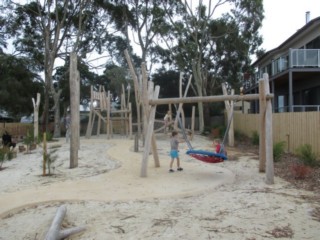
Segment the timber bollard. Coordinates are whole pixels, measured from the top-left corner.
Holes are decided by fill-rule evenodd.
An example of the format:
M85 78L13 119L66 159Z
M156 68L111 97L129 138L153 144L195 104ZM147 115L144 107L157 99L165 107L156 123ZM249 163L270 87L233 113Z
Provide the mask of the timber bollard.
M135 134L134 143L134 152L138 152L139 150L139 141L138 134Z

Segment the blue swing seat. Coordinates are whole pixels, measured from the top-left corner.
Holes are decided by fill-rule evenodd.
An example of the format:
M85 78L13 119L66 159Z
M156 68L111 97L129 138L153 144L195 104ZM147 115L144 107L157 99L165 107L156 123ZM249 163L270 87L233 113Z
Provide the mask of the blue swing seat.
M222 162L226 160L227 160L227 156L221 153L217 153L203 150L198 150L190 149L185 153L201 161L209 163L217 163Z

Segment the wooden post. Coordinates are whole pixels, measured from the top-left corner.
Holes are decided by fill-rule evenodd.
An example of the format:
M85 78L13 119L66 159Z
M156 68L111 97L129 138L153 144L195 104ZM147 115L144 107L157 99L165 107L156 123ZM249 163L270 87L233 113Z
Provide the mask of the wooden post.
M266 95L265 88L265 82L262 78L259 81L259 91L260 95L259 102L260 124L259 143L259 172L265 172L266 158L266 131L265 127L266 123L265 120L266 120L265 116L266 110L266 102L265 93Z
M34 110L34 114L33 118L34 122L34 135L35 141L37 144L38 140L39 130L38 131L39 127L39 111L40 99L41 101L40 97L40 93L37 93L37 98L36 102L34 98L32 98L32 99Z
M148 93L148 80L146 65L144 62L141 64L142 80L142 103L143 121L143 134L144 138L143 144L145 143L146 131L148 125L148 121L147 120L149 117ZM151 88L153 93L153 87L153 86L151 87L149 87L150 90ZM150 82L149 84L153 84L153 82Z
M160 163L158 153L156 141L155 135L153 130L152 132L152 135L151 142L153 158L154 158L155 167L160 167ZM149 82L148 87L148 99L154 97L154 86L153 82ZM150 107L147 103L147 115L148 113L147 119L149 123L150 120ZM154 119L153 120L154 122Z
M151 99L149 100L149 104L152 105L163 105L167 104L188 103L209 102L219 102L227 100L238 101L248 101L255 100L259 99L259 94L248 94L246 95L222 95L214 96L192 97L182 98L184 99L178 98L171 98ZM268 94L265 98L270 99L274 97L274 95L272 94Z
M78 160L79 140L79 133L80 111L79 107L80 103L80 77L79 73L77 69L77 57L76 53L72 52L70 55L70 100L71 120L71 124L70 153L70 168L76 168L78 165Z
M46 136L46 132L44 132L43 135L43 174L41 175L46 176L46 168L47 152L47 147Z
M107 113L106 119L107 117L107 139L110 139L110 135L111 123L111 102L110 97L111 99L110 92L109 90L107 93L107 109L106 113L107 111L106 115Z
M141 101L141 93L139 84L138 79L133 66L131 59L127 50L124 51L124 52L130 71L131 75L133 79L135 96L136 105L137 113L137 122L138 132L139 138L141 135L141 115L140 111Z
M66 229L61 230L61 226L64 218L66 214L67 209L65 205L63 205L58 208L58 209L51 225L45 237L45 240L57 240L64 239L72 235L83 231L87 229L86 228L82 226L80 227L74 227Z
M274 184L274 172L273 151L273 137L272 133L273 129L272 122L272 106L271 99L268 99L266 103L265 123L266 148L265 146L266 155L265 153L266 163L266 183L269 184ZM268 74L264 74L265 95L267 95L270 93L270 89L269 82Z
M153 133L154 127L154 123L156 108L156 104L155 106L151 106L151 108L149 114L149 118L148 125L146 133L145 145L142 163L141 168L141 177L147 177L148 155L149 156L152 139L151 140ZM159 94L160 88L159 86L156 86L155 89L153 96L153 99L157 99Z
M180 73L179 86L179 94L181 99L185 99L187 96L188 91L191 83L192 77L192 75L190 75L187 86L186 87L184 94L182 92L182 73ZM185 122L183 110L183 103L181 102L180 101L179 106L176 115L174 126L174 128L178 128L178 120L180 117L180 113L183 116L181 121L183 126L180 127L183 128L185 127Z
M194 135L195 121L195 106L193 106L192 108L192 112L191 127L191 133L190 140L192 140Z
M229 124L230 122L230 126L228 132L228 145L232 147L234 146L234 129L233 118L233 114L234 102L230 100L226 100L224 101L227 115L228 122L226 123ZM224 95L228 96L227 90L225 84L222 84L222 90ZM232 89L231 94L232 97L234 94L234 89Z
M86 138L90 138L92 133L92 126L93 128L92 124L93 110L93 86L91 86L91 91L90 106L89 119L86 132Z
M138 134L135 134L134 143L134 152L138 152L139 150L139 138Z
M129 105L129 138L132 139L132 105L130 101L128 107Z

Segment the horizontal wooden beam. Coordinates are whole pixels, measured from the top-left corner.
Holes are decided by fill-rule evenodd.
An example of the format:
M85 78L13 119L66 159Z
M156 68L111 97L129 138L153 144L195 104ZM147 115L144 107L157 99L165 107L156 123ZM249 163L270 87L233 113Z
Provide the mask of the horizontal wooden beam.
M170 98L154 99L150 99L149 102L150 105L159 105L170 104L187 103L208 102L217 102L229 100L234 101L244 101L259 100L259 94L250 94L246 95L225 95L209 96L197 97L177 98ZM267 94L265 99L271 99L275 96L272 94Z

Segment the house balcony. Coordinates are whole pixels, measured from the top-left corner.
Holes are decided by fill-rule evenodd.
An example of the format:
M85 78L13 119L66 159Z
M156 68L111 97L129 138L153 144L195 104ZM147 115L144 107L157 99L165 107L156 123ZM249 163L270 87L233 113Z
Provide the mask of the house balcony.
M270 92L274 94L274 98L272 101L274 112L294 112L319 111L320 99L320 49L290 49L287 53L273 60L270 60L268 64L261 66L257 65L258 71L254 76L250 76L246 75L247 78L244 81L244 90L246 94L255 93L259 92L259 86L258 82L262 78L264 73L269 73ZM258 112L258 100L251 106L251 112Z
M259 65L259 68L255 75L245 80L244 85L244 89L248 90L252 88L257 87L259 81L263 76L264 73L268 73L270 80L279 76L283 73L288 71L290 69L297 69L294 71L305 72L309 72L316 71L320 70L320 49L290 49L287 53L276 59L271 61L268 65L261 67Z

